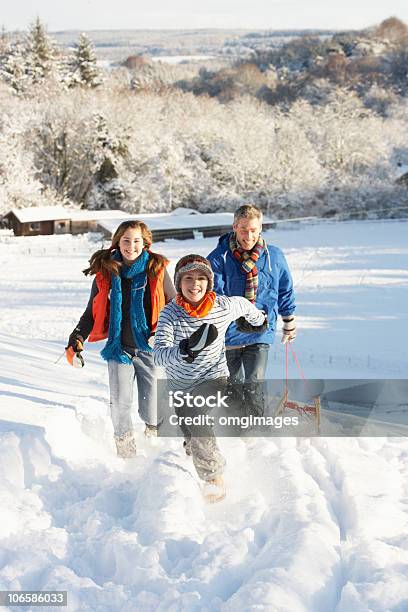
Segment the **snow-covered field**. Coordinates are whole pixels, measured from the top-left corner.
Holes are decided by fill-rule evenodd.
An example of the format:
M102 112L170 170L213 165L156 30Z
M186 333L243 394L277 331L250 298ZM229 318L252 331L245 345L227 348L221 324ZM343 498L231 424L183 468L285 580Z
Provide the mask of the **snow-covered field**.
M102 346L86 346L86 367L80 371L70 368L63 359L55 363L87 301L90 281L81 274L90 253L100 246L93 238L64 236L14 238L5 233L0 234L0 340L1 344L0 463L0 590L67 590L69 611L206 611L265 610L275 612L403 612L408 610L408 441L404 438L258 438L247 443L232 438L219 440L227 459L227 500L213 507L204 505L193 467L182 451L180 439L160 439L154 444L144 439L142 423L136 422L140 455L131 461L116 458L107 406L108 392L106 366L97 353ZM307 378L405 378L408 367L408 223L389 221L298 225L265 233L268 240L285 249L297 286L299 333L295 348ZM189 251L206 255L216 245L216 238L170 242L154 246L175 261ZM278 345L270 351L269 376L283 377L285 355Z

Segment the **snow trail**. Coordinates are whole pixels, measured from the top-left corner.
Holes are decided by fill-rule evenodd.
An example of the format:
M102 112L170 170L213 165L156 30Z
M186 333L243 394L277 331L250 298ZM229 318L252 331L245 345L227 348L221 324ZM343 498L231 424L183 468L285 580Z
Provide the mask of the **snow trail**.
M138 457L129 461L116 458L109 412L106 364L99 358L100 345L86 345L84 370L69 368L63 359L56 365L66 339L88 300L89 282L80 274L90 252L99 246L86 238L57 237L0 241L0 258L8 276L0 279L1 402L0 407L0 589L67 589L70 612L221 611L260 609L275 612L387 612L408 610L407 572L408 568L408 446L405 438L279 438L219 439L226 461L227 500L213 506L205 505L191 459L185 456L181 439L145 440L142 423L135 417ZM313 226L293 232L273 231L266 238L285 249L296 279L302 279L298 296L300 331L296 351L308 377L403 377L407 367L406 222L325 225L325 231ZM158 245L156 250L170 254L172 268L179 255L191 250L205 255L215 246L215 238ZM276 378L284 367L279 346L270 360L270 374ZM388 332L398 323L399 338Z

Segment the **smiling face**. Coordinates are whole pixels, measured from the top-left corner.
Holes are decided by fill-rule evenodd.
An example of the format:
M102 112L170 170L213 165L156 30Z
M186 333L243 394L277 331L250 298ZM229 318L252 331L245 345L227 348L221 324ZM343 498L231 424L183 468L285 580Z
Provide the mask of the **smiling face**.
M233 229L235 233L238 244L245 250L251 250L257 242L262 230L262 224L259 218L256 217L250 218L241 217L237 222L233 224Z
M183 298L189 303L194 306L199 304L204 299L208 286L208 279L206 275L199 270L192 270L182 275L180 282L180 288Z
M123 260L126 265L131 265L139 256L143 250L144 244L141 229L139 228L128 228L121 237L119 241L119 247Z

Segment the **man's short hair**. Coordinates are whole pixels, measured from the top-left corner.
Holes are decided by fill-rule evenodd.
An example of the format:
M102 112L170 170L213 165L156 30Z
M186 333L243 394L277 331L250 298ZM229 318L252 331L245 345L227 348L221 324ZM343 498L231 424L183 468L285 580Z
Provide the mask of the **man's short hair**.
M259 219L262 224L262 217L263 217L261 209L254 205L249 203L250 204L245 204L241 206L235 211L234 216L234 224L238 223L240 219L244 218L249 219L255 218Z

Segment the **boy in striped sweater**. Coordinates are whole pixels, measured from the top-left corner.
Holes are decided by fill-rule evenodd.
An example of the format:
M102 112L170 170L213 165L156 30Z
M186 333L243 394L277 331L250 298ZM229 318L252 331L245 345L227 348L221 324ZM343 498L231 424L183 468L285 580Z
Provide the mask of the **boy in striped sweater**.
M243 316L254 329L263 329L267 323L265 314L243 297L217 296L213 290L214 277L209 261L202 256L193 254L180 259L175 268L175 286L177 293L176 297L164 307L160 314L156 332L153 352L155 365L165 367L170 390L180 390L207 397L225 389L228 376L228 370L225 352L225 334L231 322ZM181 424L185 439L186 453L191 454L199 477L206 482L205 495L208 502L220 501L225 495L225 487L222 475L225 465L225 461L218 448L212 429L210 425L188 426ZM176 412L180 416L192 415L194 409L184 406Z

